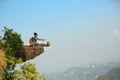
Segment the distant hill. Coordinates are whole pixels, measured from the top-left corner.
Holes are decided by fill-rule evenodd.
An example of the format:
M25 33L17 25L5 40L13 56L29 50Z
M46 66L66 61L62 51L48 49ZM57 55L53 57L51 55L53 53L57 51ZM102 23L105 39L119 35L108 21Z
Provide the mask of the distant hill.
M102 76L100 76L97 78L95 79L98 80L120 80L120 66L119 68L115 68L111 70L106 74Z
M67 70L63 72L55 73L57 74L51 73L53 74L48 74L46 75L47 79L48 80L94 80L98 78L100 78L98 77L106 74L111 70L117 67L120 67L120 62L110 62L112 63L102 64L92 64L88 67L74 67L70 68Z

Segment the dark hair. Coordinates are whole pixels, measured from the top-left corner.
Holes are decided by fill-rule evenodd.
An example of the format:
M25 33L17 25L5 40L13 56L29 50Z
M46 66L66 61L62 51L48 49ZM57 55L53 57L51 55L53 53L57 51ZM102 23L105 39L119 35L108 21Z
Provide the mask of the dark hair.
M34 36L37 35L36 31L35 33L34 31Z

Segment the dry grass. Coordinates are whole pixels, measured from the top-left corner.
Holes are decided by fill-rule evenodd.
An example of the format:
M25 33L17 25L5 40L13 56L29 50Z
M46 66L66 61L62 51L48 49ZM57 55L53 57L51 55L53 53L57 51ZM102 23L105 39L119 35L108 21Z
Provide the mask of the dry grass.
M7 64L7 60L5 54L3 50L0 50L0 80L2 80L2 79L4 76L4 69L6 68Z
M7 65L6 63L7 61L5 54L3 50L0 50L0 67L1 65L4 69Z

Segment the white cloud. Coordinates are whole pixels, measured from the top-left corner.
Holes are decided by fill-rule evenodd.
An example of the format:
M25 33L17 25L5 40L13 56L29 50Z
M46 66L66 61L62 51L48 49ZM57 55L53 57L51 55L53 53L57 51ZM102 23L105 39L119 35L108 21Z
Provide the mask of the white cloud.
M109 44L114 44L119 42L120 40L120 30L116 29L115 28L112 32L112 37L107 39L106 43Z
M114 36L120 39L120 31L118 29L114 29L116 30L113 30L113 36Z
M107 40L107 44L112 44L116 41L115 40L111 38Z
M119 35L119 31L116 29L114 30L113 31L113 35L115 36Z

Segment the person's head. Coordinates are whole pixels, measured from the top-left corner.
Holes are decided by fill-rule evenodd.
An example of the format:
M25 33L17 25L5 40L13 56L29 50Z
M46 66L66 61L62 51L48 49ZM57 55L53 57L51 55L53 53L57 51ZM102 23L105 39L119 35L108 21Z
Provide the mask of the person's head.
M34 36L37 37L39 35L35 32L34 31Z

